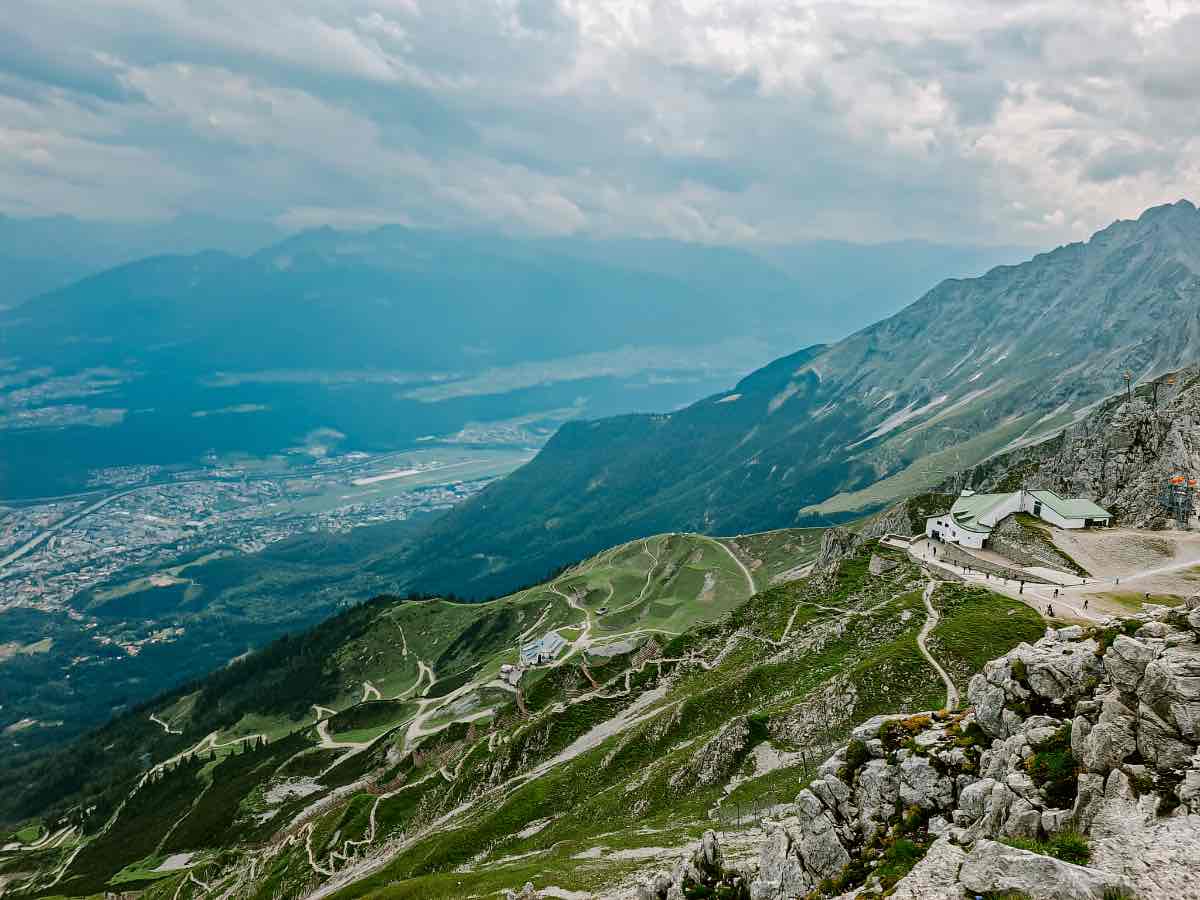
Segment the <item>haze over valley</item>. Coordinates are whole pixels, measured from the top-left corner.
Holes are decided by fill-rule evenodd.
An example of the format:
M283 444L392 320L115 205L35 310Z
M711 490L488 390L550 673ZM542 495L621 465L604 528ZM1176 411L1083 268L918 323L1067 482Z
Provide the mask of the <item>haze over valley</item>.
M1158 0L1043 4L774 0L260 0L213 5L132 0L13 0L0 27L0 899L120 897L124 900L479 900L1176 900L1194 896L1200 837L1200 223L1196 9Z

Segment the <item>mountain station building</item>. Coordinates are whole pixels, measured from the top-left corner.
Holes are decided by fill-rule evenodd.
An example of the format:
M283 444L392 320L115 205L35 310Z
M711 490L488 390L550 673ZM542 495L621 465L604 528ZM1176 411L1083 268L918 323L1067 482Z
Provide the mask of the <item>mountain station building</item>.
M1112 514L1090 500L1079 498L1072 499L1064 498L1051 490L1020 491L1005 493L978 493L965 489L948 512L926 518L926 537L976 549L982 549L993 528L1005 517L1020 512L1028 513L1060 528L1073 529L1111 526Z

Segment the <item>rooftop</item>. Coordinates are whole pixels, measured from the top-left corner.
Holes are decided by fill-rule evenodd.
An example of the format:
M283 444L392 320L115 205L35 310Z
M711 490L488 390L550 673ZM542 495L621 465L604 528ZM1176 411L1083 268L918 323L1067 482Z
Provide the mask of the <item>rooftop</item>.
M1030 492L1035 499L1039 500L1045 505L1053 509L1061 515L1068 518L1111 518L1112 514L1091 500L1080 498L1063 498L1054 491L1046 490L1036 490Z
M992 493L976 493L965 491L954 502L948 514L952 517L956 525L963 530L984 534L990 533L995 524L986 524L995 519L994 513L998 507L1013 500L1018 492ZM1080 498L1065 498L1050 490L1036 490L1026 492L1035 499L1065 518L1076 519L1112 519L1112 514L1091 500Z
M992 530L992 526L983 524L978 520L983 518L996 507L1012 498L1013 492L981 494L965 494L957 499L952 506L950 513L958 527L970 531L987 534Z

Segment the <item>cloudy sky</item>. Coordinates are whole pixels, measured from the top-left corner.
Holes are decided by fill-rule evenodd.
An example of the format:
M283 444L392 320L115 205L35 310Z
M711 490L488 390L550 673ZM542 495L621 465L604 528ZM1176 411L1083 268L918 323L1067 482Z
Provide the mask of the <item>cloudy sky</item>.
M61 212L94 219L155 219L187 211L276 221L287 226L395 223L540 232L670 236L715 242L782 241L819 236L869 241L902 237L1039 245L1074 239L1150 205L1195 195L1200 173L1200 4L1192 0L1005 0L812 2L771 0L5 0L0 30L0 212L18 216Z

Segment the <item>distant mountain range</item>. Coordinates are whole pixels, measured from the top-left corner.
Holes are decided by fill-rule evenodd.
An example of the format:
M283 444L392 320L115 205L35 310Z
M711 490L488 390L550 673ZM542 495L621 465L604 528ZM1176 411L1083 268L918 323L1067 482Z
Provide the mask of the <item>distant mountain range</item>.
M1082 243L1067 245L1016 266L999 266L980 278L946 280L899 313L830 346L817 345L775 361L730 389L671 414L627 416L565 425L534 461L440 520L425 541L408 550L414 583L431 588L444 584L488 595L607 545L665 529L718 533L826 522L867 512L931 484L1002 449L1036 441L1059 430L1090 405L1120 389L1127 369L1138 382L1200 358L1200 213L1189 201L1150 209L1135 221L1119 221Z
M423 435L452 433L471 421L497 421L575 406L591 416L683 406L791 347L836 336L901 304L944 274L977 271L1018 251L902 244L871 246L832 244L750 250L658 241L514 238L389 226L368 232L306 231L247 255L219 251L141 258L0 310L0 497L61 493L78 488L87 466L188 463L207 450L265 455L295 444L316 428L343 433L347 449L396 449ZM58 219L32 222L29 235L1 246L33 269L46 254L66 261L45 279L62 279L101 258L146 245L152 235L117 229L85 254L91 226ZM207 235L208 225L183 223L163 234L157 246L175 246ZM224 244L242 249L271 232L230 227ZM254 409L253 415L196 418L196 412ZM19 220L0 220L0 234L19 231Z
M38 295L60 289L81 278L152 255L193 253L208 249L241 254L250 253L283 238L283 231L269 223L234 221L198 215L181 216L166 222L122 223L84 221L69 216L13 217L0 214L0 308L15 306Z

